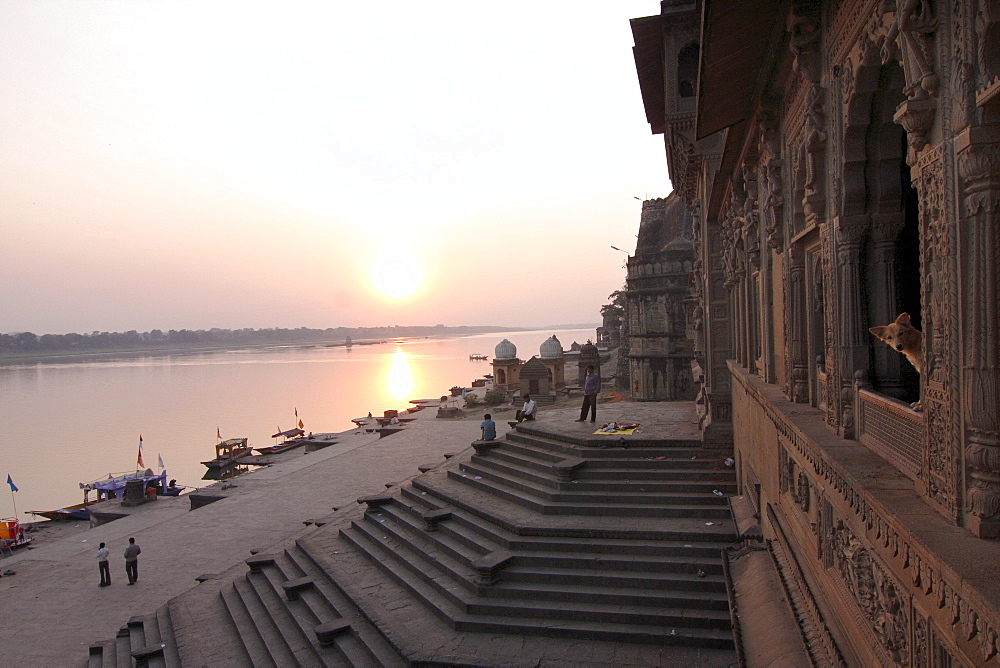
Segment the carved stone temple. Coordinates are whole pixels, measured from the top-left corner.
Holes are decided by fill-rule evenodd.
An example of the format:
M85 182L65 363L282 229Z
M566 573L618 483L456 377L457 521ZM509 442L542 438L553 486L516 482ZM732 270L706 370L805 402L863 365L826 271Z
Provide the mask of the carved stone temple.
M628 357L631 398L637 400L678 400L693 399L697 390L692 380L693 344L688 337L686 313L694 255L691 239L691 216L676 192L665 198L644 201L635 255L628 259L626 296L628 324Z
M741 493L750 499L816 665L1000 666L1000 252L1000 3L995 0L741 0L663 1L658 15L633 20L634 52L645 113L654 134L663 136L672 188L692 217L698 355L703 359L704 440L733 443ZM906 312L923 332L922 370L868 332Z

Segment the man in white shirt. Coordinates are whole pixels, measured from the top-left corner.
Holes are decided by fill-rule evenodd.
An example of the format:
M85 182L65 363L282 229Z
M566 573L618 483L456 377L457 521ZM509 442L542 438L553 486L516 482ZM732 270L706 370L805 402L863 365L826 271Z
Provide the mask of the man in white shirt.
M96 557L98 561L100 575L101 577L100 587L109 586L111 583L111 578L109 564L109 560L108 562L110 552L103 541L101 542Z
M516 414L516 418L518 423L524 420L534 420L536 416L537 406L536 402L532 400L529 394L526 394L524 398L525 400L522 409L518 410Z

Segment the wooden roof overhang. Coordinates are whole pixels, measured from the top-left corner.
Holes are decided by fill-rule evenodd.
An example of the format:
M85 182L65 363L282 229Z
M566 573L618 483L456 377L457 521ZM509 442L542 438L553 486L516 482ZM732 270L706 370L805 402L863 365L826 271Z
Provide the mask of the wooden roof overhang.
M666 128L665 115L665 97L663 59L663 39L661 25L662 17L657 15L641 18L631 19L630 24L634 41L633 51L643 104L647 121L650 125L652 134L663 134Z
M785 44L785 17L788 11L786 2L775 0L705 0L702 9L701 50L698 88L699 94L695 138L701 139L724 129L729 129L718 176L714 182L707 210L710 221L717 218L730 185L729 176L743 151L767 78L773 68L779 45Z

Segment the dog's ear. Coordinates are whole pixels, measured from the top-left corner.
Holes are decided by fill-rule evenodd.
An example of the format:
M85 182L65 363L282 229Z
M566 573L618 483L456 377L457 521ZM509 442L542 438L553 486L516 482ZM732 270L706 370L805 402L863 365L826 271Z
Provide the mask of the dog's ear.
M909 327L911 326L910 317L907 313L904 312L899 315L894 323L896 324Z
M884 337L884 333L887 328L886 326L880 326L876 327L869 328L870 333L881 339Z

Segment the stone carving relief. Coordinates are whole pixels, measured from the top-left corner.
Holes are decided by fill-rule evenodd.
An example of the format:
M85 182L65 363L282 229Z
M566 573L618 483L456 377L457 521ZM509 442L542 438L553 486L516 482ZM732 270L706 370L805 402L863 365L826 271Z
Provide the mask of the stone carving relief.
M831 544L834 566L881 646L893 663L904 664L909 656L909 607L902 591L882 565L841 519L834 528Z
M881 45L882 62L886 63L893 59L899 60L903 67L907 84L904 90L907 98L897 109L894 119L906 129L912 153L910 164L915 162L914 156L928 144L927 135L933 125L937 106L936 100L940 83L934 60L934 38L938 28L938 22L930 0L897 0L893 20Z
M956 250L954 239L955 226L948 221L947 208L948 201L943 154L940 146L921 157L916 183L920 200L921 265L924 278L921 295L924 330L924 362L921 380L923 387L922 398L927 416L924 446L924 478L929 496L952 518L957 518L959 509L958 434L953 393L958 389L957 366L953 361L957 332L957 288L955 272Z
M760 118L761 136L759 145L760 155L760 185L761 197L760 208L764 223L764 229L768 246L780 254L783 250L784 241L782 228L784 197L782 178L782 163L777 119L772 112L764 112Z
M811 219L822 213L824 196L822 191L823 175L823 165L822 156L827 142L826 121L823 105L824 89L818 84L813 84L808 90L806 96L806 110L804 128L804 144L806 152L806 173L804 207L807 216Z
M786 24L787 30L790 34L789 39L789 48L793 55L793 69L799 73L805 80L811 83L816 83L820 81L822 64L820 22L820 8L818 2L813 1L797 0L792 6Z

